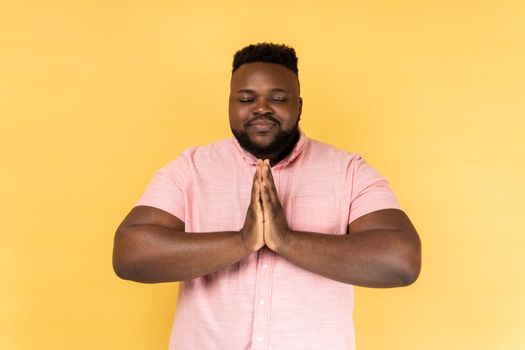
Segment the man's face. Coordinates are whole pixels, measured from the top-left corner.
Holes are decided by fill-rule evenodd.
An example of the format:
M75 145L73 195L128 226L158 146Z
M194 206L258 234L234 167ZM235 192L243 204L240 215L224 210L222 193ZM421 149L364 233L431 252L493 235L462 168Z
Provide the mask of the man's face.
M297 141L298 130L297 129L302 107L302 101L299 95L299 84L298 77L289 69L279 64L255 62L241 65L232 76L230 88L229 109L229 118L232 131L241 145L257 157L268 157L277 156L290 147L290 142Z

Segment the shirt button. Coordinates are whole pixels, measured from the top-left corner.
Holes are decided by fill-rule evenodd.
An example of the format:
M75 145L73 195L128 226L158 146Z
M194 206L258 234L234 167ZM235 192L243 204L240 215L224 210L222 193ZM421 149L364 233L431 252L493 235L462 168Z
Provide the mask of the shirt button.
M262 265L263 269L265 269L269 266L267 265L269 264L265 263Z
M264 305L265 304L265 300L263 299L260 300L260 305Z
M257 340L257 342L261 343L263 340L263 338L262 337L258 337Z

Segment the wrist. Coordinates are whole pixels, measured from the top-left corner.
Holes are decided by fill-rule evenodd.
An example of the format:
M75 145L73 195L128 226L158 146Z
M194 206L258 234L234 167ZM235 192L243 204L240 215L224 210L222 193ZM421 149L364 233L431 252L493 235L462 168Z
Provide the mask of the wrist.
M270 244L268 244L268 247L275 252L280 255L286 250L290 243L290 239L292 234L293 234L291 230L287 229L280 232L279 238Z
M243 228L238 232L241 237L242 246L244 249L245 254L250 254L256 251L249 243L249 240L245 237L246 235L246 233Z

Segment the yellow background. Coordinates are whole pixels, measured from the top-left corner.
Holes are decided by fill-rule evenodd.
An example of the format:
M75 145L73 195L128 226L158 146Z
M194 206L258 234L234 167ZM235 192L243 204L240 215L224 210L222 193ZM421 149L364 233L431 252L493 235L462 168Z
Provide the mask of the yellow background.
M419 231L423 242L423 269L419 280L409 288L378 290L358 288L356 295L356 329L358 350L401 349L525 349L524 199L525 120L525 6L522 0L416 1L265 1L261 2L167 1L27 1L3 0L0 5L0 214L0 349L165 349L176 303L177 284L143 285L117 279L112 270L111 259L114 230L144 190L155 171L188 146L205 144L228 136L227 99L232 54L244 45L265 40L293 45L298 51L304 104L302 127L309 136L362 155L388 180Z

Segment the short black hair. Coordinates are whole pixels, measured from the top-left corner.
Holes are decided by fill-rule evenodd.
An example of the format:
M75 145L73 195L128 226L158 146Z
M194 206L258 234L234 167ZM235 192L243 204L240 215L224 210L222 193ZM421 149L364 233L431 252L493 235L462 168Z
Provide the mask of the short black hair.
M274 63L282 65L289 69L297 75L298 75L298 71L297 64L298 60L294 48L282 44L266 43L257 43L245 47L235 53L233 63L232 74L243 64L257 62Z

